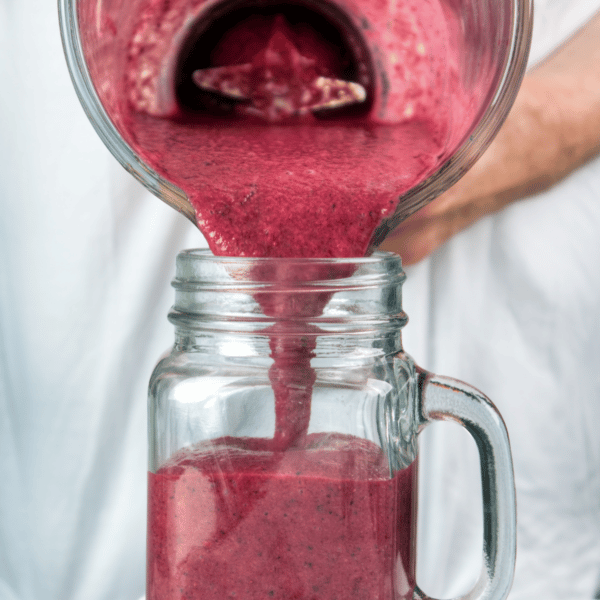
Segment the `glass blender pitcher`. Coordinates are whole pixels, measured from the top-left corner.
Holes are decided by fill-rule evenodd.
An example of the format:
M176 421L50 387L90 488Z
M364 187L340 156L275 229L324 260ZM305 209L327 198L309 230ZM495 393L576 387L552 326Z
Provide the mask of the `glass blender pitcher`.
M433 420L453 420L466 428L476 441L480 453L485 523L481 578L465 599L504 599L510 590L515 558L515 493L508 437L501 417L486 397L462 382L424 372L402 348L401 329L407 320L402 308L401 284L405 278L399 257L388 252L361 259L260 259L215 257L208 251L189 251L178 255L174 305L169 317L175 328L174 348L157 366L151 378L149 400L149 480L147 600L255 598L314 600L355 599L400 600L428 598L415 583L417 492L417 434Z
M440 9L450 25L448 35L455 50L451 76L426 78L423 89L443 87L438 107L429 108L426 117L435 120L438 112L446 111L450 116L435 131L441 140L439 155L409 183L402 180L403 165L392 160L398 145L411 143L395 137L404 119L418 108L418 102L396 102L409 82L411 66L404 67L406 44L418 42L411 37L412 17L405 17L401 30L395 31L399 2L364 0L260 0L191 0L184 2L160 2L156 0L59 0L60 23L66 58L77 94L98 134L120 163L152 192L194 222L196 217L183 179L176 182L163 157L157 157L153 143L163 135L160 120L178 120L182 110L195 116L223 116L236 105L235 92L223 92L217 102L211 91L198 92L192 66L211 67L212 55L232 46L227 35L248 16L281 13L287 18L311 24L310 39L320 37L339 51L340 77L354 80L361 88L362 104L318 113L322 122L336 123L336 119L349 117L340 134L334 159L365 142L357 133L366 121L369 135L377 131L376 145L366 152L349 152L348 172L364 172L366 165L377 173L385 156L393 156L370 186L385 183L397 202L395 210L384 216L371 237L369 249L374 249L398 223L453 185L486 149L512 106L526 66L532 27L532 0L440 0ZM237 135L210 140L233 125L225 121L215 130L199 131L190 143L198 144L197 187L226 188L232 172L222 165L233 161L260 180L275 146L286 149L291 131L282 142L266 128L254 132L262 142L238 157ZM310 143L310 155L324 152L332 139L316 126L296 143ZM417 53L431 62L430 68L445 69L445 61L432 50L417 45ZM360 178L356 179L354 193L359 194ZM325 171L314 178L316 186ZM298 184L308 186L306 176ZM160 144L170 147L168 138ZM372 116L378 127L371 127Z

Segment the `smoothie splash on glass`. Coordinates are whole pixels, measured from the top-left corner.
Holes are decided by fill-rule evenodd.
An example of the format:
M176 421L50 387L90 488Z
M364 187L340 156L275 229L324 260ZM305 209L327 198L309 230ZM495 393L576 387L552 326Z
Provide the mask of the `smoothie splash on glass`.
M59 0L65 48L75 85L97 130L117 158L154 192L196 222L214 254L186 252L178 256L175 305L170 317L176 328L176 346L154 371L150 388L150 447L147 600L270 598L308 600L398 600L424 596L415 584L416 435L431 418L452 418L464 424L480 442L485 501L492 517L485 533L482 576L477 589L488 598L505 598L514 564L514 493L508 443L501 420L486 398L461 384L438 380L417 368L401 346L402 313L400 287L404 277L398 257L369 254L390 229L454 182L485 148L511 105L526 61L529 10L527 0L315 0L290 2L230 0Z

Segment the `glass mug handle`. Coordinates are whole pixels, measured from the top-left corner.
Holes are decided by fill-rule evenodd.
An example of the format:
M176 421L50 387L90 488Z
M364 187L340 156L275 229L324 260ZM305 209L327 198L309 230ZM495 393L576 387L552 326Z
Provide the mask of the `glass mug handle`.
M460 424L471 434L477 445L480 457L483 498L483 567L478 582L469 593L454 600L505 600L510 590L513 578L516 555L516 505L513 466L508 435L502 417L489 399L479 391L460 381L432 374L417 367L420 414L420 429L435 420L451 420ZM433 600L417 587L413 596L414 600Z

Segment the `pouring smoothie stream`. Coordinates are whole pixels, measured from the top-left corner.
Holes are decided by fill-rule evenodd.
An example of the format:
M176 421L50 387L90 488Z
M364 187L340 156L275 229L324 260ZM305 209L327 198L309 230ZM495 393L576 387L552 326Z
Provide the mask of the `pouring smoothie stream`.
M267 339L271 362L263 395L273 400L261 418L271 431L247 434L195 435L181 444L179 428L166 417L166 432L155 432L162 403L171 403L170 392L151 407L151 469L149 476L147 600L266 598L313 600L401 600L415 595L415 492L418 377L411 359L402 353L399 330L404 323L397 293L403 276L397 260L382 260L390 274L380 306L384 341L367 339L363 360L385 356L363 372L368 400L359 402L354 426L326 429L316 426L323 404L314 394L322 392L319 345L331 332L331 316L325 315L338 289L371 289L372 283L351 283L360 264L319 261L369 255L377 232L398 213L401 199L448 163L489 103L491 81L500 81L498 67L468 81L460 75L465 53L464 24L456 8L440 0L263 3L162 0L132 0L124 11L118 2L100 4L79 0L77 15L82 51L95 91L115 130L148 170L183 192L193 208L196 222L216 256L251 257L273 260L224 265L234 282L218 288L235 295L247 288L260 311L232 313L232 321L265 323L253 335ZM172 374L214 334L217 355L224 344L212 330L195 339L207 319L184 307L172 313L178 336L167 371ZM399 416L390 399L402 396L408 414L404 441L388 431ZM205 278L174 282L182 298L202 296ZM193 263L202 271L209 258L181 255L182 274ZM493 63L486 47L476 55L481 67ZM228 378L206 368L207 385ZM174 450L156 452L156 446L168 439ZM150 389L163 385L158 365ZM348 393L328 384L326 397ZM245 407L247 419L256 412L259 400ZM232 362L244 371L246 360L242 353ZM497 585L491 565L486 571L489 585ZM506 571L497 598L506 592ZM346 323L348 304L338 309ZM405 385L398 387L401 372L407 372ZM492 563L500 555L490 550Z
M216 254L251 256L352 256L365 254L374 228L394 207L400 194L430 173L446 150L448 109L440 111L449 85L442 63L451 50L447 37L435 30L447 28L439 6L417 3L406 8L405 27L416 6L426 13L413 22L412 41L415 85L390 112L401 115L402 129L377 123L375 106L383 101L374 94L369 65L361 64L350 73L363 82L347 81L350 59L303 21L292 23L281 13L245 17L229 29L210 54L210 68L201 60L190 68L193 83L181 81L178 102L165 106L149 103L144 93L153 83L139 78L145 45L138 41L124 84L129 102L121 120L138 153L163 176L185 190L195 209L197 222ZM415 583L411 547L414 474L412 464L391 477L384 453L378 445L349 435L309 434L316 335L295 338L292 327L299 308L268 294L257 299L264 311L284 318L269 330L272 364L269 374L275 397L276 424L273 439L220 439L181 451L149 478L148 599L158 600L174 598L389 599L411 596ZM329 297L304 297L301 311L308 317L319 315ZM135 39L148 37L148 23L169 18L150 4ZM427 97L434 79L442 86L438 96ZM416 22L435 23L422 32ZM283 273L280 280L307 274ZM171 7L170 18L182 18Z

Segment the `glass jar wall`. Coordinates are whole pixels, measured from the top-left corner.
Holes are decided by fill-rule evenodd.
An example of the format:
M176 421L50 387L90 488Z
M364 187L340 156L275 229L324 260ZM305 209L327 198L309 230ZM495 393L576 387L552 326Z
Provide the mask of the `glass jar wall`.
M417 438L419 430L432 419L450 418L463 424L475 437L482 453L484 502L490 518L484 543L482 579L477 589L490 598L504 598L509 589L514 563L514 488L508 441L500 417L486 398L465 384L433 376L419 369L402 349L401 329L407 320L401 305L402 268L398 256L382 253L366 259L250 259L213 257L208 251L188 251L178 256L175 303L169 317L176 331L174 348L157 366L150 382L149 417L148 600L187 598L354 598L409 599L420 593L415 581Z

